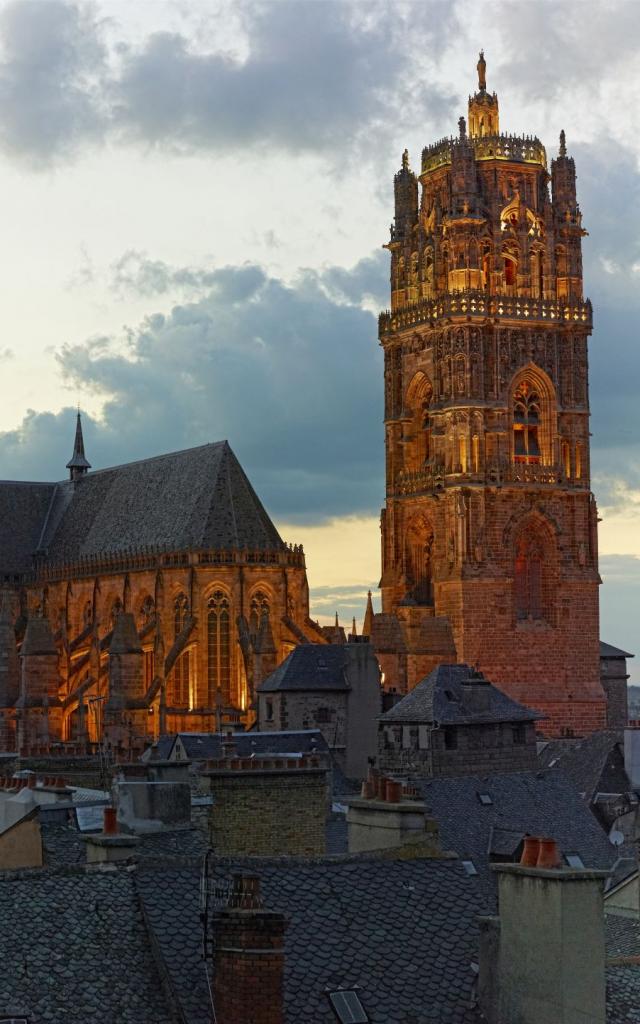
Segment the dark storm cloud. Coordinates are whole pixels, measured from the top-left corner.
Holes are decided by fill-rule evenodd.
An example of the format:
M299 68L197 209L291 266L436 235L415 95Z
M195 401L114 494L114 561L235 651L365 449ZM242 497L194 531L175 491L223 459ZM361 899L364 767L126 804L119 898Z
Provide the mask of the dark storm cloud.
M68 156L82 144L109 136L184 151L248 147L276 147L294 152L319 151L349 160L359 141L375 157L381 141L396 125L400 109L408 119L428 109L433 120L451 109L451 96L407 73L407 66L417 54L423 66L430 48L435 54L455 20L452 6L437 2L423 6L421 18L413 16L411 7L351 3L340 0L307 2L247 3L238 7L245 33L247 58L234 59L183 33L154 32L135 45L118 37L118 24L96 16L100 7L61 0L15 0L4 8L0 17L0 139L6 152L40 165ZM216 3L199 5L197 15L211 30L222 13Z
M197 301L176 306L169 313L150 316L119 345L104 337L64 348L58 357L62 374L71 386L107 398L102 422L87 422L87 453L95 468L227 437L272 513L290 519L318 521L328 516L371 511L379 506L383 492L382 371L374 316L354 304L332 301L317 274L303 274L291 288L252 265L213 272L210 291ZM73 434L71 409L56 415L30 412L19 429L0 435L0 476L53 478L63 475ZM375 260L368 260L367 272L354 268L354 300L377 287L378 269Z

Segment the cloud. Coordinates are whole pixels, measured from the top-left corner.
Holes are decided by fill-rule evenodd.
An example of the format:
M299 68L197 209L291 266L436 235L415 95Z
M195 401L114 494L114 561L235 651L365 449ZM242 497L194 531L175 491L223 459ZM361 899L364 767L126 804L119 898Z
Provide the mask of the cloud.
M57 356L61 373L71 389L96 396L104 403L101 419L87 422L87 453L95 468L227 437L272 513L294 521L322 521L325 517L376 510L382 498L382 370L374 317L358 305L332 301L315 274L303 272L293 286L267 276L259 266L225 267L207 274L207 292L195 301L175 305L168 313L151 314L121 337L97 337L62 349ZM71 409L57 414L30 411L18 429L0 435L0 475L53 479L62 475L73 435ZM370 260L365 270L354 268L353 298L370 289L367 276L377 279L377 261ZM172 279L178 272L163 266L160 280Z
M99 140L106 126L102 92L107 67L105 48L101 38L102 27L92 7L55 0L17 0L0 9L0 146L11 155L28 159L32 164L48 163L54 155L70 155L83 142Z
M454 8L437 3L426 6L420 19L410 7L328 0L312 2L242 3L233 14L240 27L232 53L227 32L215 28L231 17L222 3L202 3L198 9L197 26L186 18L182 31L151 31L132 41L114 19L100 18L98 6L61 0L14 0L1 11L0 25L0 142L7 153L39 166L72 156L82 144L94 144L106 138L184 152L253 148L329 154L346 162L365 147L370 157L377 154L382 135L395 129L401 109L409 125L414 117L433 119L452 109L452 94L425 80L417 82L406 74L407 61L418 55L423 68L430 50L435 54L455 20Z

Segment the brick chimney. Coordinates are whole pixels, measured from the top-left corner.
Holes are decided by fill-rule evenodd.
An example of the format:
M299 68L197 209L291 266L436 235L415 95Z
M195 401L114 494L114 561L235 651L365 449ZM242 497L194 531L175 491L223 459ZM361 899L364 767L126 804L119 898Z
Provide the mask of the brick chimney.
M235 875L227 905L213 916L215 940L214 965L214 1001L216 1020L221 1024L284 1024L284 937L286 925L284 915L264 909L260 894L260 879L250 875Z
M208 781L213 801L210 817L210 840L213 849L221 856L251 855L264 856L292 855L323 856L326 848L325 825L327 806L327 781L328 765L319 753L297 757L283 756L225 757L208 761L203 774Z
M413 847L419 847L421 855L428 854L438 856L441 852L437 822L427 816L427 806L398 781L370 769L368 780L363 783L361 798L350 798L347 815L349 853L356 853Z
M481 919L479 994L480 1007L488 1024L541 1024L546 1021L556 1024L606 1024L603 888L606 871L534 867L521 864L495 864L499 885L499 917ZM551 859L546 849L544 859Z

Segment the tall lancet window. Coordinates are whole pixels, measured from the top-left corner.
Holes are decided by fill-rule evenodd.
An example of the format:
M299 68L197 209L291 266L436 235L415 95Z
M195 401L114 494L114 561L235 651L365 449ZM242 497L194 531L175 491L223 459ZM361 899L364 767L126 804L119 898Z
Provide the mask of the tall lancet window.
M183 651L177 658L173 669L172 688L170 700L170 704L175 707L187 707L190 703L190 651ZM180 593L174 600L173 613L174 620L173 624L174 642L179 637L186 624L189 611L188 599L184 593Z
M541 418L541 404L539 394L525 381L517 389L514 395L513 418L514 440L514 456L516 461L528 463L540 463L541 455L539 440L539 433Z
M223 703L227 705L231 704L231 671L230 648L230 610L228 597L221 591L216 591L208 601L207 628L208 647L207 653L208 702L210 707L215 707L218 689L220 689Z

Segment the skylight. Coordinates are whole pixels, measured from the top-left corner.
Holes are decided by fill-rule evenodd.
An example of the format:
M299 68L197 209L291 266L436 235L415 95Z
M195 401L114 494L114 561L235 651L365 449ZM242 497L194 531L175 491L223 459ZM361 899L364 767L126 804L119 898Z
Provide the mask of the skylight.
M583 869L585 866L579 854L575 853L565 853L565 860L568 866L574 868Z
M468 876L477 876L478 872L473 861L469 860L463 860L461 863L463 868L465 872Z
M356 991L352 989L350 990L339 990L328 993L329 1000L338 1020L342 1024L369 1024L369 1018L364 1009Z
M478 792L477 794L479 802L484 806L488 806L493 804L493 800L490 794L486 792Z

